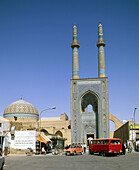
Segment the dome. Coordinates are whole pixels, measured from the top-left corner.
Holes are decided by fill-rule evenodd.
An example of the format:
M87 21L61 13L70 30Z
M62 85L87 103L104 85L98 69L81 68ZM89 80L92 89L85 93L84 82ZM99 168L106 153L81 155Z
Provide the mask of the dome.
M4 117L7 118L13 118L15 116L22 118L38 118L39 114L37 109L31 104L21 99L21 100L16 101L12 103L8 106L6 108L4 111Z

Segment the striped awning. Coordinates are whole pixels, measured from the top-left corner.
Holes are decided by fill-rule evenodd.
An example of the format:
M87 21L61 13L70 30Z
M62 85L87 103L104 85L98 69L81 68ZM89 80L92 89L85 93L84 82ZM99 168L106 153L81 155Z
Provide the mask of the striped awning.
M52 141L42 132L38 134L37 141L40 141L44 143L52 143Z

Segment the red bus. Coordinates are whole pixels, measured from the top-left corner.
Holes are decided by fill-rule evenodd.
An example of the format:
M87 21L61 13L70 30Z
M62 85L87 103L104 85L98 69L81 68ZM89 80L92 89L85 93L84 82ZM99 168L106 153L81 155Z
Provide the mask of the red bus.
M113 138L111 139L95 139L90 141L89 148L89 154L98 153L103 156L105 156L107 154L121 154L122 152L122 140L117 138Z

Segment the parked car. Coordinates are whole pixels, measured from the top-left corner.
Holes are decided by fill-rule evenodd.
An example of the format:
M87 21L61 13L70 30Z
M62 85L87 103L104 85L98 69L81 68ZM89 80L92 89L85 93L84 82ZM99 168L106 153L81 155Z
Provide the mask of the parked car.
M65 155L74 155L79 154L77 153L83 154L83 149L81 145L71 145L70 148L69 148L65 151Z
M0 170L3 170L3 167L5 163L5 159L2 155L0 151Z

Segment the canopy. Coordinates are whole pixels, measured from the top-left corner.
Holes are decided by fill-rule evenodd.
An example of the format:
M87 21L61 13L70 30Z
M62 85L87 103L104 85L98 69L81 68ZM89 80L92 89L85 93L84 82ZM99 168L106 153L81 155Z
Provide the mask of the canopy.
M51 143L52 141L42 132L38 134L37 140L42 142L45 143Z

